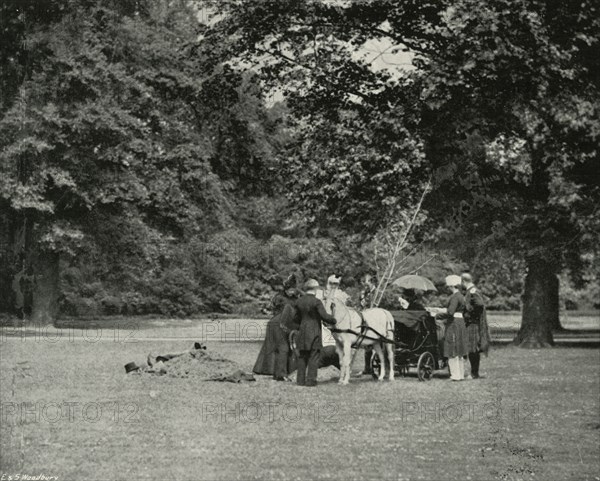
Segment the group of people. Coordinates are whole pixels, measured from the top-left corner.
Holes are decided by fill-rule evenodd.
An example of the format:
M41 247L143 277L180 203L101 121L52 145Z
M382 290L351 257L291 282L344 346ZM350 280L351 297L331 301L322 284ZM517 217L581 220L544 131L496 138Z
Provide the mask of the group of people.
M326 289L322 289L315 279L305 281L302 292L295 288L293 277L288 278L283 284L283 290L272 299L272 308L274 316L267 325L267 335L253 370L257 374L271 374L276 381L287 381L291 372L297 370L296 384L303 386L316 386L318 369L330 365L336 365L339 369L339 360L336 353L335 342L327 327L334 327L336 319L326 311L322 301L326 298L335 298L347 300L347 294L342 291L337 292L341 279L330 275ZM295 342L295 356L292 355L289 336L292 331L297 331Z
M316 386L318 368L333 365L340 368L334 339L329 328L335 325L335 318L326 312L323 301L327 299L336 299L345 304L350 303L350 296L340 288L341 278L331 274L327 281L326 287L322 289L316 279L310 279L304 283L303 290L296 289L296 277L291 276L279 286L279 291L272 300L271 307L274 315L267 325L267 335L253 370L257 374L268 374L278 381L288 381L290 373L297 369L297 384L305 386ZM480 354L488 352L490 340L483 296L473 283L472 275L463 272L462 276L452 275L446 277L446 284L451 292L445 313L436 314L436 321L442 325L444 334L440 342L441 354L447 359L451 379L456 382L465 378L465 359L468 358L470 365L470 378L479 379ZM362 280L362 288L359 304L362 310L372 307L376 286L372 276L366 274ZM408 299L400 298L403 309L418 311L425 310L421 291L409 290L405 295ZM369 374L372 352L368 349L365 353L365 368L362 374ZM297 331L295 352L291 351L290 335Z
M465 358L468 358L470 365L470 378L475 379L480 378L480 359L481 353L488 354L490 339L484 299L480 291L475 287L471 274L464 272L461 276L453 275L445 277L446 285L451 292L447 305L446 312L438 314L435 318L445 323L445 331L443 341L443 354L448 360L448 365L450 372L450 380L459 381L465 379Z

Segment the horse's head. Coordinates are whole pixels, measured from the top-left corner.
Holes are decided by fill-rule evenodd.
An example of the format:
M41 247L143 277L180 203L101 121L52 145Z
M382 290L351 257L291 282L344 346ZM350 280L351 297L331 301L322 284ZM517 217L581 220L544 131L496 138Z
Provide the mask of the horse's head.
M345 329L350 324L351 316L349 308L345 304L339 300L334 298L335 299L327 299L324 301L326 310L329 313L336 319L336 328L341 329Z
M336 300L333 298L329 297L325 297L322 301L323 304L327 313L328 313L335 316L334 311L335 313L336 307Z

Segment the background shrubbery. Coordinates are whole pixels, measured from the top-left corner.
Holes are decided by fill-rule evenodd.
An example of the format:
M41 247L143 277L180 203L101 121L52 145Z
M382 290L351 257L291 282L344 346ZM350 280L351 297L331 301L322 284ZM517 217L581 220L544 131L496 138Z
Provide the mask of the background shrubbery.
M264 314L269 305L277 283L294 272L299 284L309 277L315 277L323 284L332 272L343 277L342 285L356 305L359 299L361 274L372 271L369 245L362 245L359 240L346 237L342 239L292 237L276 234L264 240L254 237L247 231L232 229L213 235L205 243L195 239L185 244L165 240L163 246L150 248L142 242L138 246L142 252L129 257L100 255L100 250L91 246L76 256L63 259L61 269L61 312L67 316L90 317L104 315L136 315L153 314L182 317L211 312L220 312L251 316ZM490 310L520 310L524 267L505 253L499 251L496 256L477 266L473 271L486 298ZM427 295L429 305L444 305L447 295L443 286L445 276L453 272L458 272L469 267L443 252L425 252L410 259L405 270L410 272L423 263L423 258L434 258L418 272L433 280L440 292ZM568 309L588 309L598 307L598 283L591 282L583 289L575 289L565 275L561 280L561 307ZM403 290L391 285L380 304L390 309L400 309L398 298ZM130 239L134 244L140 240L134 236ZM125 251L135 252L133 246Z

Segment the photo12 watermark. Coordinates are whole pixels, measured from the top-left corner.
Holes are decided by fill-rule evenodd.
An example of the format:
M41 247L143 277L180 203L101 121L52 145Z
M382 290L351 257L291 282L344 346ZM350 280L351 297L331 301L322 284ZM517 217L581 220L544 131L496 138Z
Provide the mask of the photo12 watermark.
M0 477L0 481L58 481L60 477L52 475L47 475L42 473L38 474L16 473L2 473Z
M497 423L501 421L523 424L529 424L534 425L539 423L539 404L531 402L518 402L503 404L500 399L485 402L463 401L435 402L417 401L403 401L400 406L401 418L403 422L436 423L447 423L451 424L475 422Z
M0 327L0 342L14 341L16 340L52 344L62 342L84 342L92 344L102 341L121 343L131 343L138 342L139 322L129 320L115 323L111 327L83 326L79 321L61 321L60 328L48 323L32 323L24 327L4 326Z
M102 422L129 424L140 422L140 413L139 404L132 402L110 401L63 401L42 401L4 402L0 403L0 419L3 424L21 425L46 423L50 424L65 423L69 424L78 423L97 423Z
M272 329L268 329L268 320L264 319L247 320L237 319L212 319L201 322L197 327L197 331L195 335L198 341L205 342L249 342L264 341L268 343L274 343L278 341L278 334ZM327 345L333 344L335 340L331 331L328 330L323 332L323 343Z
M200 405L202 423L212 424L271 423L281 422L295 424L303 423L328 424L339 422L339 404L327 401L302 403L298 402L262 401L260 402L205 402Z

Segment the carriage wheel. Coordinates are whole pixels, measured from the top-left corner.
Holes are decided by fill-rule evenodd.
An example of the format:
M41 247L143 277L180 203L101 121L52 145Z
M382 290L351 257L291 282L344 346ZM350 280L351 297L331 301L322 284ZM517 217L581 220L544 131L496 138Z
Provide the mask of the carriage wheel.
M378 379L380 374L381 368L381 361L377 353L373 352L373 354L371 358L371 366L372 376L376 379Z
M433 355L429 352L426 351L420 355L417 365L417 372L419 380L422 381L431 380L433 373L435 369L435 361Z

